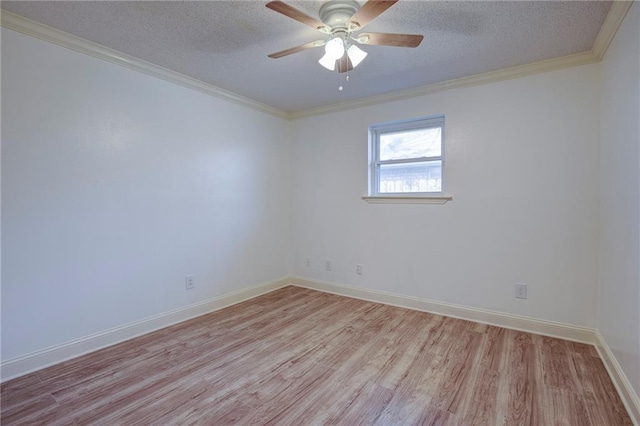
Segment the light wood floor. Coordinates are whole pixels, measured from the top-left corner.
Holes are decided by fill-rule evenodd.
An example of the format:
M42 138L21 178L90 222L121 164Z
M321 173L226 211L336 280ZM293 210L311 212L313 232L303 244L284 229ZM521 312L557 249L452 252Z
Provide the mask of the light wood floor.
M597 426L632 425L596 351L591 346L292 287L288 287L237 305L2 384L1 396L1 425L25 424L68 425L196 425L254 424L509 425L558 425Z

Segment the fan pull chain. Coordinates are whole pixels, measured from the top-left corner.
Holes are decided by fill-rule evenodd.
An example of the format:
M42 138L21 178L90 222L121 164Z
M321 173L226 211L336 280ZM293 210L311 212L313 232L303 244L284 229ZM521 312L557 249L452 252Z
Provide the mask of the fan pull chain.
M343 86L342 79L342 75L341 73L337 73L339 74L340 83L339 81L338 91L342 92L344 89L344 85L346 85L347 81L348 83L350 79L349 71L348 70L345 74L344 72L345 77L345 81Z

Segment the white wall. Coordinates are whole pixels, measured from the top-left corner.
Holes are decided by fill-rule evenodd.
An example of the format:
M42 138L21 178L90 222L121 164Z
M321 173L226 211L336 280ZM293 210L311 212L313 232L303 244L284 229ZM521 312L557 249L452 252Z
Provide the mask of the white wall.
M2 360L12 358L287 275L290 240L289 126L288 122L2 28ZM184 281L186 274L196 274L197 289L185 292Z
M598 65L590 65L508 81L438 93L411 99L295 121L293 136L293 232L294 273L302 277L498 311L589 327L595 326L595 298L597 277L599 117ZM444 205L371 205L359 198L367 191L367 126L374 123L444 113L446 122L446 190L454 200ZM528 300L514 299L514 285L518 282L528 283ZM324 271L324 259L333 259L333 272ZM364 275L355 275L355 264L364 264ZM312 267L305 266L306 257L312 258Z
M638 391L640 380L639 257L638 38L638 5L633 6L602 65L596 64L288 122L4 29L2 33L2 361L293 273L299 276L589 327L598 326ZM446 189L455 199L446 205L370 205L361 200L367 189L367 126L373 123L435 114L446 114ZM529 298L525 301L513 298L516 281L529 284ZM197 290L185 292L184 275L197 275ZM323 270L326 258L333 259L334 271ZM364 276L355 275L355 264L364 264Z
M640 7L636 2L631 8L607 52L602 65L601 179L600 266L598 296L597 327L605 339L635 390L640 395L640 140Z

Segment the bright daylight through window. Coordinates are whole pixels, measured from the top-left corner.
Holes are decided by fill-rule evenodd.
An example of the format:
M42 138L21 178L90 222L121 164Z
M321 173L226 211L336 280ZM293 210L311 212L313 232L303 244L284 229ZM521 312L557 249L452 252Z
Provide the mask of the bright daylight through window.
M399 195L406 196L426 196L442 194L443 188L444 142L444 116L437 116L374 125L369 128L370 146L370 185L369 196L380 196Z

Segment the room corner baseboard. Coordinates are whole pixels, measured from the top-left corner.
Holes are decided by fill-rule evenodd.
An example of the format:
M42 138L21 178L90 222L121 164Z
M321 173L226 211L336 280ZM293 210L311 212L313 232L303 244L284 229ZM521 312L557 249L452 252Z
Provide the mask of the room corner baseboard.
M290 285L290 279L286 277L227 294L202 302L150 317L128 324L41 350L5 361L0 364L0 377L3 382L82 355L173 325L193 318L219 310L286 286Z
M632 420L636 426L640 425L640 399L631 384L608 344L600 332L596 330L596 348L625 406Z
M344 296L442 315L522 331L590 344L595 344L595 330L589 328L519 316L477 308L435 301L374 290L370 290L323 281L313 280L302 277L292 276L291 281L292 285Z
M640 426L640 399L631 384L604 338L598 330L589 328L519 316L476 308L446 303L380 291L364 289L330 282L309 279L304 277L292 276L290 280L291 285L354 298L432 313L517 330L575 341L594 345L608 372L635 426Z

